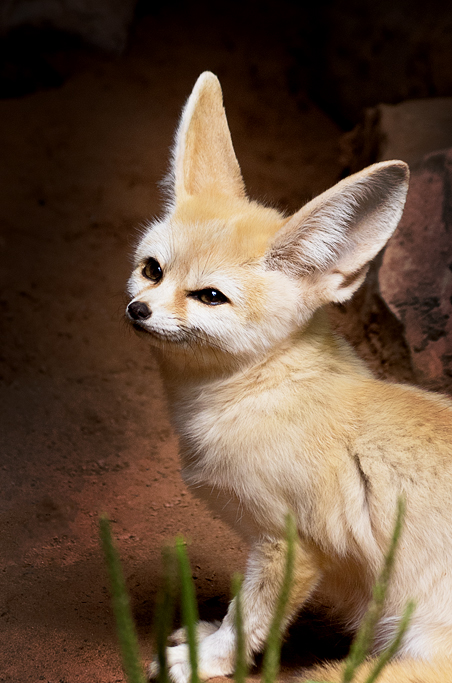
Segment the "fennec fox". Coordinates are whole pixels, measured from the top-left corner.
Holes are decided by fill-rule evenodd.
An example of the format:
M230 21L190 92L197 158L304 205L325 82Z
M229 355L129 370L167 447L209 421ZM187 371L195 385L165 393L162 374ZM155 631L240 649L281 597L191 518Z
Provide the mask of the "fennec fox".
M155 349L166 388L172 420L178 435L185 483L250 544L243 594L244 625L248 658L264 645L284 565L284 523L288 509L295 515L299 535L296 572L286 624L309 599L331 606L353 630L363 617L392 532L397 498L404 494L407 508L404 531L385 614L378 627L377 650L391 638L407 600L412 597L418 606L401 649L402 656L427 659L452 656L452 404L443 396L374 379L349 346L328 328L324 305L347 300L363 282L369 264L395 230L402 213L408 185L408 166L400 161L381 162L343 180L289 217L248 199L232 145L217 77L207 72L200 76L183 112L174 149L171 180L172 198L165 216L148 227L137 248L129 289L128 318ZM235 653L234 602L220 626L199 624L199 666L201 679L232 673ZM171 679L177 683L187 683L190 677L187 647L178 631L168 652Z

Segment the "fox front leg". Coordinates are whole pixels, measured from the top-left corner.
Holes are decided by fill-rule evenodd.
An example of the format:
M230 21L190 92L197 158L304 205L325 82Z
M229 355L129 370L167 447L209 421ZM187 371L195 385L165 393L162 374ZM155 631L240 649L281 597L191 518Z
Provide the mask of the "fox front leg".
M284 541L267 540L254 544L249 557L246 574L242 590L242 612L246 651L248 662L252 663L253 655L263 649L275 609L284 573L286 557L286 545ZM212 677L230 675L234 671L236 651L235 610L235 601L233 600L220 627L200 640L198 648L198 672L201 680L206 680ZM294 577L286 613L284 628L288 625L291 619L316 586L320 577L320 570L317 555L308 547L297 543ZM167 649L167 659L170 678L176 683L189 683L191 674L190 670L188 648L185 643ZM158 673L154 662L149 669L151 677Z

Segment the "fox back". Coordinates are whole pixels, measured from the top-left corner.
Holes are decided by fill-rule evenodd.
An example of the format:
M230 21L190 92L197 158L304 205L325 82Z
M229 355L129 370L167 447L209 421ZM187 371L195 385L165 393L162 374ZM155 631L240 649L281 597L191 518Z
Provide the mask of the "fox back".
M422 658L452 654L452 511L449 504L452 491L452 406L446 398L420 390L376 381L346 342L330 331L324 309L328 303L346 301L363 282L370 262L394 232L402 213L408 185L408 168L401 160L378 163L338 183L290 216L248 199L227 124L219 82L212 73L201 74L183 112L175 143L170 180L171 196L164 216L147 227L136 250L134 270L130 279L128 315L136 330L153 345L165 382L172 421L179 436L183 476L188 485L239 532L251 546L244 596L245 628L249 657L263 645L279 584L286 511L294 512L299 535L297 571L288 620L308 600L319 600L340 613L351 629L359 625L390 538L397 498L403 493L407 502L406 526L392 588L378 634L377 649L391 637L407 598L415 598L418 607L401 652ZM201 632L200 677L232 673L234 661L233 602L221 627ZM185 683L189 676L186 647L182 641L169 651L170 674L177 683Z

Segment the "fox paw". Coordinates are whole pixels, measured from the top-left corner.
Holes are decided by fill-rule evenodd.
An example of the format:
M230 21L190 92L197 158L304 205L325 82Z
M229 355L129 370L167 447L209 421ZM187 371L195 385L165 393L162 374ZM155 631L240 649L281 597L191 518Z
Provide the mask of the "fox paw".
M218 629L200 641L198 649L198 674L201 681L218 676L226 676L233 673L235 657L235 638L230 629ZM191 678L191 671L189 659L189 650L187 644L180 644L174 647L167 648L167 662L170 679L175 683L189 683ZM159 669L158 663L154 659L149 668L149 678L155 678L158 674ZM209 625L212 629L213 625Z

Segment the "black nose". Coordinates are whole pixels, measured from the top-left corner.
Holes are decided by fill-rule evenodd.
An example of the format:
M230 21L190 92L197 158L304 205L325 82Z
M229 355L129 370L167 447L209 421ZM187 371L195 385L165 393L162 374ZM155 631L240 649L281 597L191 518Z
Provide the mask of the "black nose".
M145 303L140 301L136 301L129 304L127 308L127 312L130 318L134 320L145 320L151 316L151 311Z

